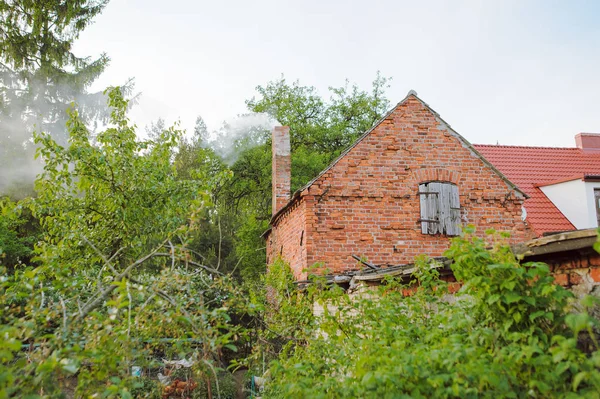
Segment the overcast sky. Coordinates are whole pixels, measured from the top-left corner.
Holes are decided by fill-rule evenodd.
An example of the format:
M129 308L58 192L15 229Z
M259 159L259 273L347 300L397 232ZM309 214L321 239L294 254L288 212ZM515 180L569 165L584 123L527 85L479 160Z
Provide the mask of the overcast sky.
M458 132L473 143L494 143L519 145L574 146L574 134L581 132L600 132L600 0L547 1L410 1L392 0L380 1L314 0L294 1L232 0L228 1L160 0L112 0L93 25L83 32L75 47L76 54L96 56L106 51L112 62L93 89L99 89L135 78L137 90L142 92L141 101L130 115L140 128L161 116L171 123L179 119L183 128L192 129L196 115L202 115L211 129L217 129L223 121L246 111L245 100L255 95L255 87L282 76L315 87L325 96L329 86L341 86L346 78L367 90L378 71L393 78L387 95L394 105L412 89Z

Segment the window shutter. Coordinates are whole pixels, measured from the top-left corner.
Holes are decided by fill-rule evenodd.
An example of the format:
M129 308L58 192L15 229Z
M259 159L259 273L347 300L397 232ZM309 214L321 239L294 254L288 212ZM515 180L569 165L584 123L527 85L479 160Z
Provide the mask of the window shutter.
M419 184L419 186L421 213L421 225L423 234L436 234L439 230L439 214L438 199L439 193L437 185L438 183Z
M421 225L423 234L435 234L439 233L449 235L460 235L460 203L457 186L451 183L433 182L420 184L419 187L421 214Z
M448 229L451 224L450 199L451 193L449 184L442 184L438 183L440 187L439 188L440 193L439 197L440 219L440 232L443 234L448 234Z
M420 210L420 218L421 222L422 234L428 234L428 222L425 221L428 220L428 210L427 195L428 189L427 184L419 184Z
M450 235L460 235L461 231L460 201L458 190L458 187L455 185L451 185L450 208L451 216L450 227L447 234Z

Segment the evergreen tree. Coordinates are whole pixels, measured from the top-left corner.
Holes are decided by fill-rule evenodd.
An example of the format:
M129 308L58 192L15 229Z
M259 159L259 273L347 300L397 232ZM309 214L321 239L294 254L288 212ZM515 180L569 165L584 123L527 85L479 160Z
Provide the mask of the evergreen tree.
M0 174L0 181L20 181L30 185L33 170L41 167L33 163L33 148L31 134L33 130L49 132L62 144L66 141L66 110L72 102L77 102L79 114L86 124L91 124L101 117L108 117L102 93L89 94L86 89L102 72L110 61L104 53L95 59L75 55L72 50L73 43L81 33L104 8L109 0L0 0L0 132ZM6 192L7 187L0 185L0 191Z

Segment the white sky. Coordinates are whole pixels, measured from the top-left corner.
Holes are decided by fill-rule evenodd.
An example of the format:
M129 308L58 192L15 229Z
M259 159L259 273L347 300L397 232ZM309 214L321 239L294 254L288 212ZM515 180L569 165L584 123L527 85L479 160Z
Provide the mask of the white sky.
M75 47L76 54L96 56L105 51L111 58L111 64L92 89L99 89L135 78L137 90L142 92L141 102L130 115L141 128L161 116L171 123L179 119L183 128L192 129L196 115L202 115L211 130L218 128L223 121L246 111L244 101L255 95L254 88L283 75L290 81L299 79L302 84L315 86L322 95L328 95L327 86L342 86L346 78L367 90L378 69L385 76L394 77L387 95L394 105L412 88L457 131L473 143L556 146L574 146L574 134L581 132L600 132L600 1L588 0L560 1L414 1L386 0L379 1L307 0L301 1L251 0L210 1L162 0L112 0L93 25L83 32Z

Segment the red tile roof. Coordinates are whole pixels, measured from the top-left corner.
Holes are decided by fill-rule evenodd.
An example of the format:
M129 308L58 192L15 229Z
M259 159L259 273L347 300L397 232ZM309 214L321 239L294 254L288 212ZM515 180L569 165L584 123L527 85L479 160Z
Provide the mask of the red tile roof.
M546 232L564 231L576 229L573 225L539 188L545 184L569 180L586 175L600 175L600 152L585 152L578 148L527 147L519 146L489 145L473 145L479 152L512 182L531 197L525 201L528 222L537 235L541 235Z

